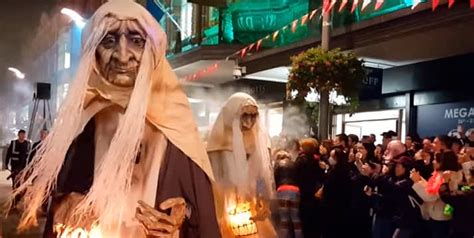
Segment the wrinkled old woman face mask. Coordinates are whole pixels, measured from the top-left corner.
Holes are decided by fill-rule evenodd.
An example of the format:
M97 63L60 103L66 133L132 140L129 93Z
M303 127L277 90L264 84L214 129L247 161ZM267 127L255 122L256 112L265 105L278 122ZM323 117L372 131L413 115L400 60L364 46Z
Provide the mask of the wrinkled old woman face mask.
M145 32L135 20L121 20L115 22L102 40L97 49L96 54L97 62L100 73L107 81L117 86L124 87L131 87L134 85L140 65L140 61L143 53L146 40L146 36Z
M252 105L248 105L250 106L244 106L241 110L241 119L240 117L241 123L241 127L242 131L244 131L251 130L254 125L255 125L258 115L258 108Z

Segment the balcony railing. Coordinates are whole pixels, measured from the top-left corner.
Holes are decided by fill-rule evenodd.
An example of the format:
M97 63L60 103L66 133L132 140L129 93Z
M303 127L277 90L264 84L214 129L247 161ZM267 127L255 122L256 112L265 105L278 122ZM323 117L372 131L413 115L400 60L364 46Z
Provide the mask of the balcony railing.
M181 28L187 30L188 37L182 37L182 33L177 30L168 19L164 19L160 22L166 29L169 40L168 56L172 57L174 54L185 52L201 45L238 44L250 44L281 28L314 9L321 7L321 3L314 3L307 0L240 0L233 3L229 3L226 9L219 9L207 6L202 6L190 3L185 3L179 6L171 6L169 9L176 22L183 24ZM364 11L360 10L362 1L354 12L350 13L351 1L342 11L338 13L339 3L336 4L334 12L332 16L333 28L350 25L413 6L413 0L386 0L380 9L374 10L376 0L372 2ZM320 37L320 21L316 20L305 25L299 25L295 32L290 29L281 32L275 42L271 39L263 41L262 47L271 48L283 46L311 37Z

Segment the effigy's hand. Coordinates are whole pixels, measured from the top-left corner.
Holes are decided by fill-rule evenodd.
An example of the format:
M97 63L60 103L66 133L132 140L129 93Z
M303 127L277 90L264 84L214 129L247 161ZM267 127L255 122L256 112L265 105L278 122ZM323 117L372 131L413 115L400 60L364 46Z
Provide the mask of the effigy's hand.
M257 201L255 209L255 214L251 219L255 221L262 221L269 217L271 213L269 207L268 202L264 201L260 199L257 199Z
M76 207L80 202L84 199L85 195L73 192L65 196L64 198L56 208L54 208L54 216L53 218L54 224L59 224L63 225L68 224L68 222L72 217Z
M138 205L137 210L135 216L143 227L146 234L150 236L166 238L179 237L179 230L184 221L186 213L186 203L184 199L179 197L180 198L174 198L168 199L160 204L160 209L164 210L171 209L170 215L161 212L157 210L151 206L142 201L138 201L139 207Z

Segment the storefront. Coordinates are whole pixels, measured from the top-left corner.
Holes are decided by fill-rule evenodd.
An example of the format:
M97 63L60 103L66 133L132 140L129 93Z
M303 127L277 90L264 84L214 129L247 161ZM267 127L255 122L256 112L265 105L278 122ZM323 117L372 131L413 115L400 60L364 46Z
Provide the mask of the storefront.
M391 130L397 131L399 136L403 141L407 133L417 133L422 137L435 136L441 134L455 134L459 125L466 131L474 127L474 82L471 78L474 73L474 54L470 54L392 68L383 70L383 75L381 79L381 94L374 87L371 94L366 93L370 91L366 89L361 91L361 102L357 112L351 115L343 111L337 111L333 118L333 135L338 133L355 134L359 136L367 135L372 133L377 135L377 141L381 141L380 132ZM368 80L372 80L369 75Z

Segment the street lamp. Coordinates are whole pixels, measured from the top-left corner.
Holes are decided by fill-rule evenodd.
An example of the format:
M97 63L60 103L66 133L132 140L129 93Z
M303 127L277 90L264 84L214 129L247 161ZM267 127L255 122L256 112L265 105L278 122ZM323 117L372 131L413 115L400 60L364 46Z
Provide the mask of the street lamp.
M8 70L14 73L16 77L20 79L24 79L25 78L25 74L23 73L18 69L13 67L9 67Z
M85 19L81 16L80 15L80 14L75 11L68 8L62 8L60 12L65 15L66 15L72 19L78 27L82 28L84 27L86 23Z

